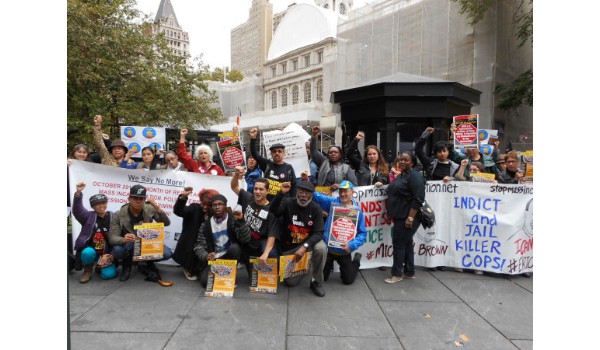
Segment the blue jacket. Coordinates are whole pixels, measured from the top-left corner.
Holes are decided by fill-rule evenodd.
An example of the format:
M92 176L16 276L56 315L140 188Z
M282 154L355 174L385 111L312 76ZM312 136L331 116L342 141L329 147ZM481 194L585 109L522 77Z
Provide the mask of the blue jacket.
M254 183L258 178L263 177L261 169L257 166L254 170L250 171L248 171L245 175L245 180L247 184L247 191L251 193L253 193Z
M332 207L337 206L341 206L340 197L333 198L314 191L313 201L319 205L324 210L329 212L325 226L325 230L323 235L323 239L326 245L328 244L328 241L332 218ZM348 243L351 251L352 252L356 250L366 242L366 237L367 233L364 221L364 215L358 203L352 200L353 205L353 209L357 209L359 213L357 225L357 232L355 238ZM328 245L328 250L342 255L349 254L343 248L329 247Z

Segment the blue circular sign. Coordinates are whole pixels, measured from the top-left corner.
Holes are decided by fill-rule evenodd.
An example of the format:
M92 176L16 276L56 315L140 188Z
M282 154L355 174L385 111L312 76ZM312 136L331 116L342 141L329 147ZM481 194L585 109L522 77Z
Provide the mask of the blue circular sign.
M160 150L161 149L162 149L161 145L157 143L152 143L148 145L149 147L155 151L155 152Z
M493 148L489 145L482 145L480 148L480 152L485 155L491 155L493 151Z
M128 145L129 150L135 150L136 152L137 153L141 151L141 146L137 143L133 142Z
M148 127L144 129L142 133L145 138L153 139L156 135L156 131L154 128Z
M478 137L479 141L483 141L487 139L489 135L487 131L485 130L479 130L478 133Z
M133 138L136 134L136 132L134 128L130 127L126 127L123 132L124 136L126 136L128 138Z

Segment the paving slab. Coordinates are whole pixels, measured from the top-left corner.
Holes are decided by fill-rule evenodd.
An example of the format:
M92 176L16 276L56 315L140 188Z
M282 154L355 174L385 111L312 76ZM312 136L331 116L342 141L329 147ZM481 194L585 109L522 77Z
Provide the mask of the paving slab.
M277 300L253 299L222 298L202 297L187 314L185 318L165 348L165 350L174 349L285 349L286 331L287 302Z
M143 275L136 273L127 281L119 282L121 286L84 314L71 322L71 331L130 332L173 332L181 322L186 313L199 298L202 291L200 284L185 280L183 275L173 273L175 268L161 268L161 275L166 280L175 280L175 285L171 287L163 287L156 283L143 281Z
M172 333L101 333L79 332L71 332L71 350L137 350L141 349L148 350L162 350Z
M289 336L287 343L287 350L304 350L308 349L315 350L323 349L330 350L348 350L357 349L355 350L372 349L384 350L388 349L393 350L403 349L400 343L396 337L337 337L315 336Z
M301 284L289 290L288 307L288 335L309 336L346 336L393 337L394 333L361 275L358 274L354 283L350 285L343 285L338 274L333 272L324 286L326 293L326 297L319 297L313 294L309 287L309 277L305 277Z
M391 275L390 270L382 271L378 269L371 269L361 270L361 273L368 285L370 290L377 300L421 301L461 302L458 298L436 278L424 268L416 269L415 279L406 279L400 282L393 284L387 284L383 280Z
M68 286L70 295L100 295L105 296L110 294L122 286L122 283L119 282L117 278L106 280L101 279L99 274L93 273L92 278L89 282L81 284L79 281L82 271L74 271L68 275Z
M245 268L237 269L236 282L238 286L235 290L234 294L234 298L257 299L261 299L282 301L287 302L288 294L288 288L280 282L277 289L277 294L271 294L250 292L249 288L250 284L250 280L246 271Z
M510 276L509 280L525 289L530 292L533 293L533 277L529 278L521 276Z
M506 279L499 279L463 280L447 280L443 283L463 300L466 304L474 310L509 339L533 340L533 294L520 286Z
M511 340L512 343L520 350L533 350L533 341L531 340Z
M101 301L106 296L100 295L79 295L75 297L71 296L70 300L69 309L70 318L71 322L75 320Z
M491 326L480 316L466 305L461 303L425 302L379 301L380 305L398 337L405 350L440 349L487 349L491 350L518 349L509 340Z

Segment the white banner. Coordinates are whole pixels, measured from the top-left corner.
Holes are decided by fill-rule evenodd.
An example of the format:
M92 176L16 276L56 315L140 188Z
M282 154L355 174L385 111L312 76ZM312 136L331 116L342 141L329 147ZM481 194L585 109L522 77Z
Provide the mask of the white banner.
M162 127L126 126L121 126L120 129L121 138L128 148L138 150L132 157L141 157L141 150L146 146L153 148L157 151L165 148L166 142L166 129Z
M153 197L159 207L165 211L171 221L170 225L165 227L165 245L174 250L182 228L182 218L173 214L173 206L184 187L193 187L193 192L188 198L188 203L199 203L198 193L202 189L214 189L225 196L228 200L227 205L232 208L237 204L237 197L230 187L231 177L218 176L187 172L174 172L166 170L149 171L144 169L125 169L98 164L90 162L72 160L69 170L69 183L71 196L76 192L76 184L82 181L86 184L83 194L83 204L88 210L92 210L88 200L93 194L103 193L109 198L108 205L108 210L114 212L118 211L122 205L128 203L129 189L136 184L140 184L146 187L148 196ZM72 218L73 243L81 231L81 226L76 219ZM171 259L168 264L175 264Z
M415 265L429 267L442 266L474 269L507 274L516 274L533 271L533 185L507 185L465 182L452 182L445 184L440 181L431 181L426 185L426 199L435 212L436 224L430 229L425 230L420 226L414 237ZM393 265L391 229L386 213L387 186L377 188L373 186L355 187L355 198L360 204L365 216L365 222L368 234L366 243L358 250L363 256L362 268L369 268Z
M283 144L285 147L285 157L284 161L293 167L296 177L300 177L301 173L306 170L310 173L310 169L308 157L305 144L310 138L310 135L299 125L295 123L292 123L282 130L284 131L276 130L265 132L262 135L264 144L266 149L277 143ZM270 160L270 155L267 151L268 157Z

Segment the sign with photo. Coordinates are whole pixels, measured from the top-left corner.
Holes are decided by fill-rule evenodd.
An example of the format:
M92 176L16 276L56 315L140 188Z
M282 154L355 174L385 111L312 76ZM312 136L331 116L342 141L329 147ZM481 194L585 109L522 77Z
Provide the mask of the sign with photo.
M277 294L278 275L277 264L277 258L268 258L266 262L261 262L256 258L254 257L249 260L252 265L252 277L249 290L256 293Z
M237 267L237 260L227 260L217 259L208 262L209 266L207 285L205 293L205 296L214 297L233 297L235 286Z
M157 260L163 258L164 246L164 223L144 223L133 227L137 237L134 243L133 260L138 261Z
M295 261L295 255L286 255L280 256L280 267L279 272L280 282L283 282L285 279L308 274L310 267L310 262L311 252L306 252L303 256L299 261Z

